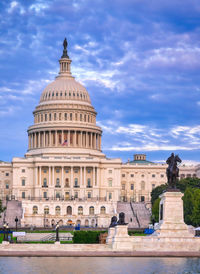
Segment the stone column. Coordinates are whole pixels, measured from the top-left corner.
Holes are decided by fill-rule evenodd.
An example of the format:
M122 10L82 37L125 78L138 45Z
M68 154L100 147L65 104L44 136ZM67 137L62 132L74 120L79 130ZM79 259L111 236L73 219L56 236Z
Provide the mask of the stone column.
M53 165L52 170L52 186L54 187L55 184L54 179L54 175L55 167Z
M36 187L38 183L38 179L37 181L38 177L38 167L35 167L35 185Z
M46 145L46 135L44 130L43 135L43 147L47 146Z
M95 186L96 185L95 176L95 167L93 167L93 181L92 185Z
M53 132L49 131L49 145L51 148L52 144L52 133Z
M70 130L68 130L68 141L67 139L68 143L68 147L70 147Z
M76 148L77 144L77 132L75 130L74 135L74 145Z
M28 147L30 150L31 146L31 135L29 133L28 137L29 143Z
M94 137L94 149L96 150L97 149L96 140L96 136L97 134L95 132Z
M83 145L83 140L82 142L83 135L81 130L80 135L80 147L84 146Z
M41 146L41 142L39 141L41 141L40 136L40 131L38 134L38 145L39 149Z
M99 188L100 186L100 182L99 184L100 180L100 170L97 166L97 173L96 184Z
M41 173L41 166L39 166L39 186L41 187L42 183L42 179L41 176L42 178Z
M80 167L80 185L81 187L83 183L82 172L82 167Z
M61 186L63 189L64 185L64 169L62 165L61 170Z
M100 134L100 138L99 141L100 139L99 150L101 150L101 136Z
M85 189L86 186L86 167L84 165L84 178L83 183Z
M92 141L92 135L93 133L91 131L90 136L90 148L94 147L93 146Z
M70 178L71 182L70 183L70 187L73 188L73 167L71 165L71 172L70 176L71 174Z
M57 130L55 130L55 144L56 148L58 145L57 136L58 138L57 134Z
M48 186L52 185L51 184L51 167L49 165L49 181Z
M36 137L36 133L34 133L34 148L36 148L36 143L37 145L36 139L37 135Z

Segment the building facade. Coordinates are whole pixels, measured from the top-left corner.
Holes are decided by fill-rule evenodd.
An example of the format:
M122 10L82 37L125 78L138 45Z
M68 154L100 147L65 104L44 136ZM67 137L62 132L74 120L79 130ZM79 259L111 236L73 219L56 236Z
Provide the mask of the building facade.
M34 118L34 124L28 128L28 149L24 158L13 158L12 163L0 162L0 199L13 199L22 201L23 215L21 222L22 226L51 226L59 221L62 225L77 224L92 226L108 227L111 217L117 213L117 202L122 201L142 202L149 203L151 190L161 184L166 183L166 165L153 163L146 160L146 154L136 154L133 161L122 163L121 159L109 159L102 153L101 146L102 129L96 125L96 112L91 103L87 90L72 77L70 68L71 62L65 46L60 61L60 71L55 80L44 89L40 98L40 102L33 112ZM181 166L180 171L180 177L200 177L200 166L185 167Z

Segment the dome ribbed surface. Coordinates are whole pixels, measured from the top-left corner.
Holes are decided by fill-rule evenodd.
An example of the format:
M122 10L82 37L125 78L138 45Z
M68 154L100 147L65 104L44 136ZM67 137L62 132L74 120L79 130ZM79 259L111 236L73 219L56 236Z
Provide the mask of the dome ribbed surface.
M75 100L83 102L86 102L91 104L90 98L88 93L84 86L77 82L74 78L70 78L58 77L58 78L47 86L42 93L41 97L40 98L40 103L49 101L54 100Z

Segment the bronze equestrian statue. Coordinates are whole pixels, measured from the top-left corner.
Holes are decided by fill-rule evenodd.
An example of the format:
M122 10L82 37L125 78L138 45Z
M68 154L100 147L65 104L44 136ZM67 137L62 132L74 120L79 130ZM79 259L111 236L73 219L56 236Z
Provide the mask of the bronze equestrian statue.
M166 163L168 164L168 168L166 169L166 173L168 181L168 190L172 190L176 189L176 183L177 179L179 176L179 168L177 167L177 163L181 163L182 161L177 154L175 156L173 152L170 157L167 159Z

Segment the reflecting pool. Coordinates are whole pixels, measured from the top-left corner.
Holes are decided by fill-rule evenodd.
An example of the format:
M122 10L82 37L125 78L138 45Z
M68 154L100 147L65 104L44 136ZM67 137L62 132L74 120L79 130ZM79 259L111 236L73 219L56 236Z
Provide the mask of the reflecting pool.
M130 257L127 258L123 257L0 257L0 273L4 273L9 274L13 273L16 274L20 273L34 274L38 273L59 274L67 273L88 274L103 274L112 273L121 274L132 273L136 274L155 273L164 274L168 273L173 274L177 273L184 274L195 273L200 273L200 258L152 258L148 257L144 258Z

